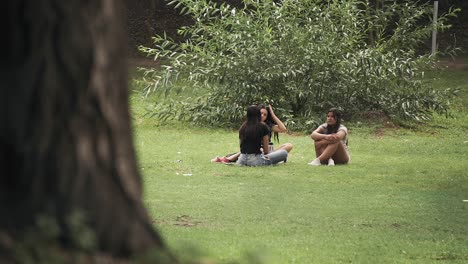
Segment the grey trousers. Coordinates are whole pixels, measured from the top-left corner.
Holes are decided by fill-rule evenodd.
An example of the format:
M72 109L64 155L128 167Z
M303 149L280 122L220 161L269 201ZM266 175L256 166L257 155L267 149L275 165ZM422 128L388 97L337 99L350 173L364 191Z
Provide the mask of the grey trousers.
M264 166L273 165L282 161L286 161L288 154L289 153L285 150L282 149L275 151L265 155L261 154L243 154L241 153L237 161L237 164L241 165L250 166Z

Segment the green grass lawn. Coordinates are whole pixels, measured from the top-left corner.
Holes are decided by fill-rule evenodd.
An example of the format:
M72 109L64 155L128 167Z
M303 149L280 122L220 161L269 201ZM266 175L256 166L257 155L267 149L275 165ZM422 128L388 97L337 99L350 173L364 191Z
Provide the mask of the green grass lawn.
M185 259L204 258L220 263L468 263L468 202L468 177L468 79L466 71L450 71L438 76L437 85L461 88L454 105L453 120L438 116L429 124L408 129L398 128L385 128L378 124L347 124L350 129L350 149L353 162L347 166L313 167L306 164L314 157L312 142L308 135L280 135L280 142L291 142L294 146L287 163L272 167L252 168L210 163L210 158L238 150L237 131L193 127L186 125L159 126L153 120L142 117L144 101L135 94L132 98L134 113L135 140L145 191L144 200L156 227L174 252Z

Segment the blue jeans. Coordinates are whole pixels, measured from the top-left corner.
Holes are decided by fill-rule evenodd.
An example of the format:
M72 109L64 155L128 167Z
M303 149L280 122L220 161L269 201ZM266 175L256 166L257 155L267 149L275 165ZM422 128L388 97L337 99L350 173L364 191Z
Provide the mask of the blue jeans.
M288 154L289 153L285 150L281 149L270 153L266 155L260 154L245 154L241 153L237 161L237 164L241 165L250 166L264 166L273 165L282 161L286 161Z

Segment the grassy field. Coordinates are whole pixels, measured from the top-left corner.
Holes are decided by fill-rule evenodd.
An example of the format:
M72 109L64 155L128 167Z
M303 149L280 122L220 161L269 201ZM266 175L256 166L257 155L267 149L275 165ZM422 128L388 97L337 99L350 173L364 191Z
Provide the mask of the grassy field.
M238 137L236 131L193 127L180 124L161 126L154 121L143 116L145 101L135 93L132 98L136 145L145 191L144 200L156 227L162 234L171 249L184 259L207 259L219 263L468 263L468 201L468 173L468 71L454 70L431 76L440 78L433 81L440 87L450 87L459 89L452 111L453 118L435 117L434 121L426 125L415 125L408 128L386 128L383 124L349 123L352 163L346 166L314 167L305 164L314 157L311 140L308 135L280 135L280 142L291 142L294 146L287 163L268 168L249 168L210 163L210 158L238 150Z

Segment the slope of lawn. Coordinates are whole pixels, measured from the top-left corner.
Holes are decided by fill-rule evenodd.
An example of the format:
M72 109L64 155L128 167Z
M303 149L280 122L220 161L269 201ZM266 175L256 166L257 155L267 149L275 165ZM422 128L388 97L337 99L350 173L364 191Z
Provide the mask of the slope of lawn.
M385 124L361 122L349 123L352 163L346 166L326 166L314 167L306 165L314 156L312 142L307 134L280 135L280 142L291 142L294 146L287 163L265 168L252 168L210 163L210 158L239 150L237 131L194 127L184 124L162 125L144 115L146 101L134 92L132 99L135 140L145 192L144 200L156 227L162 234L170 248L185 260L207 259L220 263L446 263L468 263L468 201L468 172L468 73L465 69L432 74L433 81L442 88L452 87L459 90L451 111L452 118L437 116L429 124L387 128Z

